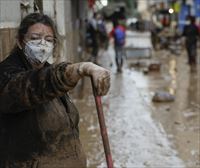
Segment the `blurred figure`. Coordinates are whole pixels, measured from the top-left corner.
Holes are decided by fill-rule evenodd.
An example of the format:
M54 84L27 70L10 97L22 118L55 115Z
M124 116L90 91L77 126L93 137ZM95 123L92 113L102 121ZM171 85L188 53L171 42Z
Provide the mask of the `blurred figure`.
M105 49L109 48L108 47L108 37L106 29L106 27L103 16L100 14L98 14L97 17L97 23L98 37L98 41L99 47L101 47Z
M117 72L122 72L123 60L124 51L125 37L125 32L126 30L124 26L120 25L119 24L117 20L114 20L113 23L113 28L111 32L110 31L109 36L114 38L114 43L115 53L115 57L117 68Z
M183 32L183 34L181 35L185 36L186 40L185 41L186 48L188 56L188 62L191 68L191 71L195 71L196 70L196 66L197 60L196 62L197 52L197 42L199 35L198 27L195 24L195 17L193 16L189 16L188 18L190 22L188 23L190 24L185 25Z
M97 26L96 13L94 13L93 18L90 20L86 20L86 46L87 48L91 48L91 52L92 58L91 58L92 60L91 61L95 63L97 63L98 49L99 49L98 45L97 34Z
M165 14L161 20L162 26L164 27L168 27L169 25L169 19Z
M151 33L151 41L154 49L157 49L158 37L158 32L155 24L151 21L149 24L149 29Z

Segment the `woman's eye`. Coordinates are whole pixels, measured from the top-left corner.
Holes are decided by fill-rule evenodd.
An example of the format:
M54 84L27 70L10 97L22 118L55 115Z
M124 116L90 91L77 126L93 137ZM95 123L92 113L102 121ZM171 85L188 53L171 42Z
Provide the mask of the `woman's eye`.
M45 39L47 40L46 41L53 43L54 43L54 39L55 38L49 37Z
M31 39L32 40L37 40L42 38L36 36L32 36Z
M50 39L45 40L52 43L54 42L54 40Z

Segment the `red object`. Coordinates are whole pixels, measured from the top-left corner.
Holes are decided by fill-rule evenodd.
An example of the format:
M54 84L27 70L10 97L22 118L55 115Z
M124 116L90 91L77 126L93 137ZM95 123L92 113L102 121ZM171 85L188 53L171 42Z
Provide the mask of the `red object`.
M111 38L114 37L114 33L116 28L113 27L110 33L109 34L110 39ZM120 25L116 26L118 27L123 31L124 31L125 33L126 29L124 26Z
M95 0L88 0L88 2L89 8L93 8L94 4L95 4Z
M95 97L95 101L97 110L98 116L99 121L100 129L101 134L104 148L105 155L108 168L113 168L113 164L112 157L109 144L109 140L108 138L106 126L104 117L103 108L101 101L101 96L98 96L95 88L94 85L93 79L91 78L92 85L94 97Z

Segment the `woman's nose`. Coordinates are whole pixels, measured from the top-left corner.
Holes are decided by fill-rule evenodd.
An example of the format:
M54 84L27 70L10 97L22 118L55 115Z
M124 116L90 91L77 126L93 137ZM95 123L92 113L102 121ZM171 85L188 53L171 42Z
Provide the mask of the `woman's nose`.
M40 44L45 45L46 43L46 41L43 37L40 42Z

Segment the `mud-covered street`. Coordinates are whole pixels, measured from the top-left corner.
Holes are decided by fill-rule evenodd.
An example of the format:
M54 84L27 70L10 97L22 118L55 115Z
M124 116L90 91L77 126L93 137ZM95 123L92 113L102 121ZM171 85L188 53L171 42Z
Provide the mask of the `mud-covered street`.
M122 168L200 168L200 0L0 0L0 168ZM100 115L96 106L101 101L107 130L99 122ZM111 161L110 155L106 157L104 151L111 152L114 167L110 166L106 161ZM103 143L101 132L106 138L108 133L109 144ZM103 96L95 99L93 92ZM91 77L95 88L92 88Z
M154 51L152 57L147 59L125 59L125 61L122 73L116 73L113 47L111 44L109 48L106 52L100 51L99 62L102 66L106 67L111 70L112 75L111 88L109 94L102 98L105 118L110 142L111 149L115 167L150 167L154 168L157 167L161 168L168 167L181 168L185 167L196 168L200 167L200 155L199 151L200 147L199 140L200 142L200 86L199 63L196 73L191 73L188 65L185 51L183 49L180 55L175 55L166 50ZM88 167L105 167L106 165L101 136L100 134L96 108L89 79L84 79L83 85L79 84L78 88L83 87L83 92L79 93L74 93L75 102L80 112L80 132L81 138L88 160ZM170 102L152 102L152 98L155 92L164 91L173 95L175 99ZM160 62L160 71L148 71L148 73L144 70L147 63L155 60Z

